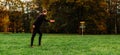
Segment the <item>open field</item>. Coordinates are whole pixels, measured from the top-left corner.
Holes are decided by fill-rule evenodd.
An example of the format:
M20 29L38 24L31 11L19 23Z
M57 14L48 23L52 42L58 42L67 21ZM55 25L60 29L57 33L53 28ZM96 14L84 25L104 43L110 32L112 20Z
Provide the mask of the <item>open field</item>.
M0 34L0 55L120 55L120 35L86 35L82 36L77 34L43 34L42 42L42 46L37 46L38 44L38 34L35 38L34 44L34 48L30 48L30 42L31 34L27 33L28 34L22 33L23 34L18 33L20 34Z

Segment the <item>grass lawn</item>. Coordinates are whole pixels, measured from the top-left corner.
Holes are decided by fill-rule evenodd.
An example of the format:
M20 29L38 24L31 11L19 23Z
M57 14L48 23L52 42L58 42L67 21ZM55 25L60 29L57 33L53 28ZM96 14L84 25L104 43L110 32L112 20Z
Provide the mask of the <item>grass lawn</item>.
M31 34L27 33L28 34L22 33L23 34L18 33L20 34L0 34L0 55L120 55L120 35L86 35L82 36L77 34L43 34L42 42L42 46L38 46L38 34L35 38L34 44L34 48L30 48L30 42Z

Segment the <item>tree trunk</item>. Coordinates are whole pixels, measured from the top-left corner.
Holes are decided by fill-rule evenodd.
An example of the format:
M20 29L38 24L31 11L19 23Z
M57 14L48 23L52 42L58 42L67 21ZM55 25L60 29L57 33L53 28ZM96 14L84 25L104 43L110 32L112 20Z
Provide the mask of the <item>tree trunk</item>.
M3 32L8 32L9 20L9 16L7 14L3 19Z

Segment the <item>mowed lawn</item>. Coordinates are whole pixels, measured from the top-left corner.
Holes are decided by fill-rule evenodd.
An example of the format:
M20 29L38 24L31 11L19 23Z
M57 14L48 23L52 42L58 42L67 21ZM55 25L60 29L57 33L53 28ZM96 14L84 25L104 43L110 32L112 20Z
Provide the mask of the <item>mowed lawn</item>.
M34 48L31 48L30 46L30 42L31 34L29 33L24 34L26 33L13 34L12 33L10 34L5 34L1 33L0 36L0 55L120 55L120 35L86 35L82 36L77 34L43 34L42 43L42 45L40 46L38 46L38 34L35 38L34 44Z

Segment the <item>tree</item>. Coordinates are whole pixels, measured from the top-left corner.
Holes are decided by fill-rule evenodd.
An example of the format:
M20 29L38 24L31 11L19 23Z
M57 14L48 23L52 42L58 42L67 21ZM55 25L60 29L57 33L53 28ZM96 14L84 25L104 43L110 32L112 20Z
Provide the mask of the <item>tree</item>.
M83 20L86 21L87 27L86 29L89 30L86 32L91 33L91 31L93 31L98 30L95 32L94 33L100 32L98 33L106 33L107 29L105 28L107 27L106 24L106 20L108 17L109 16L105 14L109 14L106 12L106 2L102 0L95 0L97 1L91 0L75 0L71 2L68 0L59 0L61 1L57 1L53 3L51 3L51 5L49 7L51 15L51 18L55 17L54 18L56 21L57 22L54 27L55 27L55 29L60 31L61 30L64 32L75 32L77 31L79 26L79 22Z
M51 14L51 19L55 19L56 20L55 25L54 27L56 31L61 32L71 33L75 33L78 28L78 19L76 14L77 13L73 11L75 11L75 6L74 2L66 2L66 0L62 1L64 0L59 0L61 1L57 1L53 3L49 6L50 10L50 12L52 15Z
M8 31L9 22L9 18L8 13L9 12L0 10L0 25L1 31L6 32Z
M95 26L93 28L90 28L90 29L94 29L97 30L96 34L98 32L98 33L106 33L107 30L106 28L107 26L106 26L106 20L108 18L108 15L107 15L108 13L106 12L106 4L105 1L103 1L102 0L101 1L99 0L99 1L96 0L96 1L87 1L85 2L85 7L87 12L85 15L87 14L88 16L86 17L88 20L91 20L93 22L93 24L95 24ZM87 30L90 31L89 29ZM96 4L95 6L94 4ZM89 9L88 8L89 7ZM89 27L88 27L89 28Z
M0 21L1 25L0 23L1 31L6 32L8 31L9 25L9 14L8 9L3 6L3 4L1 4L0 7ZM1 0L0 3L3 3ZM6 6L6 3L5 4Z
M22 24L23 19L25 19L23 16L26 11L26 7L28 4L29 8L28 6L29 11L33 10L33 8L31 8L33 4L34 3L31 3L27 4L23 2L20 0L3 0L5 1L0 1L0 3L2 3L2 5L0 7L1 8L3 8L2 12L4 9L8 9L6 10L10 12L7 12L7 13L9 17L8 19L10 20L10 24L13 24L8 26L10 28L8 29L12 29L10 30L9 31L13 30L11 31L14 32L18 32L19 29L22 29L23 25L22 27L23 23ZM3 15L5 12L4 10ZM31 23L27 24L28 25L31 25L29 24ZM30 22L30 20L27 21ZM30 26L27 27L29 28ZM5 18L5 20L6 20L6 19ZM19 27L19 28L18 29L18 27Z

